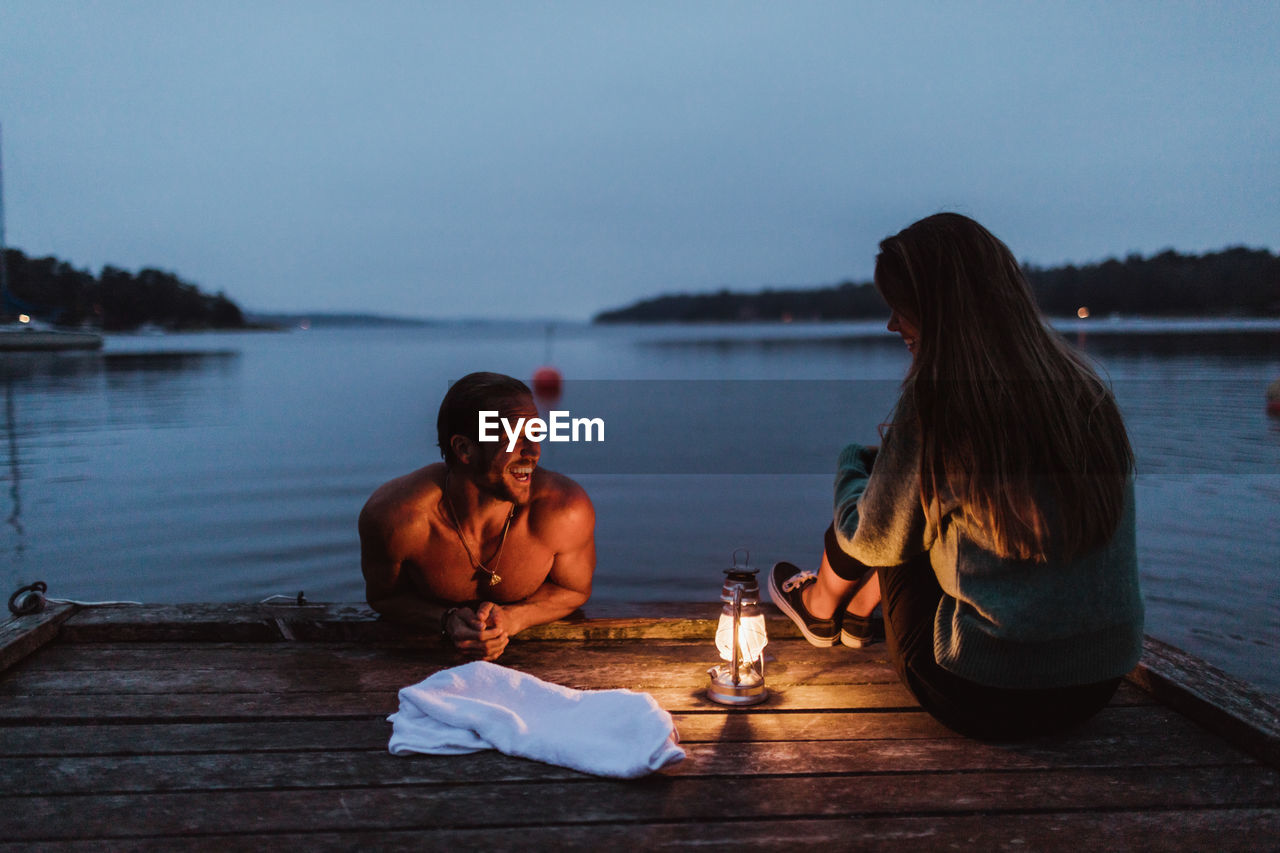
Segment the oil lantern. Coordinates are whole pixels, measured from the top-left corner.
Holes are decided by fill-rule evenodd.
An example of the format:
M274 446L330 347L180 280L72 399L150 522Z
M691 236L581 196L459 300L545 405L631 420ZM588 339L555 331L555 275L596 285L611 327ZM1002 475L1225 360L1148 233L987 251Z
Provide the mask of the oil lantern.
M753 705L764 701L769 696L764 681L764 649L767 643L765 621L759 605L760 591L756 577L758 570L747 567L749 555L744 548L734 552L732 568L726 569L720 599L723 603L716 634L716 645L724 663L707 670L711 680L706 695L713 701L728 705ZM738 553L744 553L743 564L738 564Z

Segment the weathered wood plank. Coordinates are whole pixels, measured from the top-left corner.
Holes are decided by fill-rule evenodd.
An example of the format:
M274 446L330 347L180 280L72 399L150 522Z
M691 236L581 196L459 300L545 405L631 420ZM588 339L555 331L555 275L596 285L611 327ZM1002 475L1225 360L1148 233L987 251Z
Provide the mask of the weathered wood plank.
M203 752L248 752L321 750L346 751L386 748L392 726L381 717L359 720L178 724L100 724L56 726L11 726L0 729L0 748L6 756L151 755ZM908 712L843 712L740 715L705 713L672 715L683 743L706 741L845 740L863 738L940 738L954 735L922 711ZM1128 730L1152 733L1165 724L1166 714Z
M159 755L204 752L291 752L313 750L350 751L385 749L392 727L381 716L359 719L331 720L261 721L227 723L161 723L7 726L0 729L0 752L7 756ZM792 741L943 738L958 737L921 710L762 714L678 712L672 715L681 739L686 745L699 742ZM1170 726L1186 725L1175 711L1161 707L1110 707L1085 724L1073 736L1144 739L1157 743Z
M989 816L1069 810L1196 809L1241 807L1277 808L1277 773L1256 765L1227 776L1214 768L1067 770L1033 774L1014 772L863 775L809 778L744 779L730 786L717 779L652 779L629 783L591 780L529 783L514 797L509 785L480 784L450 787L281 791L9 798L0 821L0 835L7 839L116 838L208 832L272 833L305 831L523 827L710 821L728 815L751 816L738 830L749 834L758 821L783 818L831 818L984 813Z
M53 671L42 669L21 671L0 683L0 697L70 694L74 695L269 692L277 694L364 691L395 692L446 667L424 663L343 665L336 660L332 666L299 669L287 667L233 669ZM656 656L639 666L634 660L601 658L598 664L585 666L557 655L534 661L510 661L511 666L547 681L583 689L611 689L622 684L634 690L706 688L708 660L689 661ZM887 665L850 663L845 665L780 663L766 670L768 684L777 692L798 685L836 685L891 684L898 679Z
M468 830L414 830L375 832L282 834L259 837L240 835L169 836L129 841L130 850L259 850L268 841L274 848L316 851L373 849L392 851L448 850L525 851L529 850L680 849L730 853L743 850L829 851L847 849L900 853L905 849L943 849L997 851L1066 851L1070 853L1095 849L1183 851L1255 851L1268 849L1280 824L1280 815L1269 809L1213 809L1150 813L1116 812L1104 815L1051 813L1038 815L863 818L752 821L746 825L741 818L696 824L681 823L523 828L496 827ZM63 843L26 843L0 846L0 851L107 850L101 842Z
M394 693L349 693L275 695L256 693L231 694L119 695L72 696L64 695L21 696L9 697L0 703L0 722L44 724L57 723L160 720L193 722L244 719L336 719L391 714L397 709L397 699Z
M365 692L353 691L313 693L219 693L103 695L51 694L8 696L0 705L0 721L18 723L97 721L160 720L198 722L244 718L265 719L314 718L333 719L393 713L399 705L395 691ZM772 693L766 703L737 713L806 710L917 709L918 705L902 684L889 684L796 686ZM723 707L706 699L703 688L692 689L678 688L653 688L646 690L664 709L671 711L723 711ZM567 686L590 688L592 683L583 682Z
M1275 767L1280 767L1280 709L1270 697L1198 658L1151 637L1146 637L1141 661L1129 679L1159 699Z
M390 724L380 717L359 720L181 724L100 724L57 726L11 726L0 729L0 748L6 756L68 756L153 755L204 752L290 752L312 750L349 751L386 749L391 730ZM922 711L861 713L838 712L752 715L726 714L673 714L679 737L685 744L707 741L844 740L863 738L942 738L956 736ZM1165 724L1162 716L1142 729L1150 732Z
M213 604L194 603L137 606L84 611L71 621L65 642L234 641L249 642L343 640L375 641L434 634L434 625L421 632L385 622L364 604ZM564 620L531 629L522 636L532 640L590 639L703 638L713 637L720 607L712 601L704 603L660 602L630 604L593 604ZM795 626L771 604L763 605L770 637L799 637Z
M224 642L74 643L59 642L44 649L33 665L43 669L62 671L88 671L122 669L239 669L278 665L282 661L299 668L319 668L329 666L335 661L343 665L363 665L368 662L419 662L437 654L436 644L412 644L347 642L247 643Z
M277 849L418 851L425 850L484 850L488 853L535 850L682 849L729 853L745 850L829 851L854 849L871 853L926 849L1078 853L1082 850L1245 851L1271 850L1280 828L1280 810L1260 808L1165 811L1058 812L1010 815L962 815L775 820L750 820L737 815L715 821L528 827L507 827L496 822L481 829L414 828L410 830L327 833L172 836L130 840L130 850L172 850L175 846L194 851L259 850L267 843ZM85 842L85 846L23 843L0 848L25 851L103 849L102 842Z
M359 644L189 644L173 645L78 644L53 646L0 681L0 697L32 696L48 693L119 694L133 693L304 692L396 691L460 660L456 656L427 653L413 647L372 647ZM645 691L686 689L694 693L706 685L706 668L715 660L704 643L664 641L609 643L567 641L563 644L532 643L513 646L500 662L550 681L584 689L608 689L622 685ZM798 639L773 642L766 668L767 682L775 692L785 693L802 686L850 684L894 684L898 678L880 651L817 649ZM1113 700L1118 704L1151 704L1155 699L1129 684Z
M425 644L348 642L246 643L221 643L209 642L165 643L131 643L53 644L41 652L39 668L58 671L141 669L228 669L239 670L283 666L296 669L326 668L331 666L439 663L453 664L462 660L444 652L435 642ZM719 661L713 642L665 639L614 641L575 640L523 642L517 638L498 662L504 665L541 661L551 657L569 659L588 668L611 662L633 662L641 666L658 661L705 667ZM842 646L825 649L816 648L801 640L775 639L766 649L767 670L775 663L802 663L853 668L873 666L894 678L884 645L852 650Z
M70 725L17 725L0 727L0 754L10 757L25 756L155 755L206 752L287 752L313 750L350 751L386 749L392 727L381 715L362 718L331 720L259 721L224 723L93 723Z
M59 634L60 626L77 610L73 604L49 604L42 612L18 617L12 617L0 624L0 673L6 670L55 638Z
M269 694L255 693L219 694L72 695L54 694L7 697L0 705L0 724L149 721L186 722L208 722L241 720L336 719L390 714L397 710L398 700L394 691L372 693L358 692L304 694L300 693ZM765 704L734 712L745 715L784 711L919 710L918 704L901 684L870 684L858 686L795 686L773 693ZM707 700L702 689L693 690L660 688L647 690L664 709L673 712L720 712L724 708Z
M172 755L15 757L0 759L0 790L12 794L37 795L325 787L516 782L582 777L572 771L489 752L465 756L392 756L381 749L367 752L205 753ZM687 759L663 772L670 777L730 776L734 777L969 770L1048 770L1084 767L1250 765L1252 760L1190 723L1167 725L1156 750L1150 737L1138 738L1097 731L1012 745L983 743L955 737L888 740L739 742L726 740L686 743Z
M673 713L682 743L853 740L864 739L885 740L955 738L961 737L935 720L921 709L911 711L882 711L868 710L853 712L836 711L823 713L747 714ZM1172 727L1184 726L1186 721L1174 712L1162 707L1128 707L1114 706L1106 709L1063 738L1095 739L1102 738L1146 739L1154 744Z
M238 675L255 671L288 672L394 672L399 678L462 663L465 659L450 651L435 648L298 643L193 643L176 645L122 644L66 644L52 647L32 665L12 673L0 684L0 690L11 691L17 685L35 692L48 689L75 693L80 687L66 687L88 680L98 681L112 672L153 671L157 678L171 678L195 671L214 671ZM655 640L610 642L580 641L513 643L499 661L502 665L529 671L577 671L614 687L621 683L617 671L624 668L637 683L665 684L671 670L706 680L706 668L720 661L713 644L684 641ZM766 677L788 684L787 674L795 672L830 683L886 682L898 679L886 656L873 650L817 649L802 640L779 640L768 645L766 656Z
M267 642L316 639L349 640L394 637L397 632L383 622L366 606L354 604L321 604L297 605L188 603L182 604L145 605L104 609L88 609L69 621L63 642L121 642L182 641Z

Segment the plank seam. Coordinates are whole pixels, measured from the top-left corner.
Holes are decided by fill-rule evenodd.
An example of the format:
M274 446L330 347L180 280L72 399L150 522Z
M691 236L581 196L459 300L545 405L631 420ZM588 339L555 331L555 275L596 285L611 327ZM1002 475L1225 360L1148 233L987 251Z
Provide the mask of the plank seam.
M523 831L623 826L631 827L654 826L741 826L743 820L692 817L664 819L613 819L593 821L570 821L529 824L506 823L466 824L443 823L366 826L348 828L280 829L249 828L239 831L226 829L184 832L180 834L145 834L97 835L85 837L69 836L51 836L23 839L25 844L79 841L130 841L172 839L187 841L198 838L295 836L400 832ZM1237 805L1184 807L1178 806L1158 806L1140 809L1119 807L1010 810L981 809L956 811L858 812L769 816L766 820L772 824L808 822L832 823L874 819L909 820L948 819L982 817L1013 817L1069 815L1129 815L1138 816L1168 813L1218 815L1230 813L1280 812L1274 805L1241 804Z
M656 774L636 780L615 780L558 768L562 772L575 774L539 779L451 780L333 785L272 785L214 788L118 789L32 793L0 793L0 803L37 799L68 799L98 797L206 796L213 794L259 794L275 792L302 792L331 793L341 791L376 791L394 789L425 789L495 787L523 787L531 785L597 784L611 782L638 786L657 779L665 780L665 784L696 783L720 780L741 781L744 774L718 773L693 776ZM1128 771L1155 770L1212 770L1235 771L1245 767L1258 768L1267 766L1256 761L1245 764L1150 765L1057 765L1050 767L945 769L922 771L877 771L797 773L766 773L750 774L750 780L789 779L841 779L897 777L928 777L990 775L1041 775L1047 772ZM1050 812L1067 811L1070 807L1059 809L978 809L972 813L995 813L1045 810ZM1079 807L1080 811L1131 810L1123 806ZM1273 792L1273 799L1259 801L1263 806L1280 808L1280 793ZM1144 810L1179 810L1185 806L1144 806ZM1212 808L1232 808L1233 804L1223 804Z

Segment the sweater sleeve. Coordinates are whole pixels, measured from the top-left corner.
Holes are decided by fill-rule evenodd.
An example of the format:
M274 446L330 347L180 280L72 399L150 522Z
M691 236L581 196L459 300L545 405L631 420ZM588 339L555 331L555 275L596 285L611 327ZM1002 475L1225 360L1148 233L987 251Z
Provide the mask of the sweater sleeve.
M924 512L920 502L919 441L914 426L908 418L889 429L883 446L878 453L859 445L847 446L839 457L835 484L834 527L838 543L846 553L869 566L897 565L926 550L929 545Z
M858 502L866 490L877 453L876 449L853 443L844 448L838 458L834 492L834 527L842 547L846 548L846 539L851 538L858 525Z

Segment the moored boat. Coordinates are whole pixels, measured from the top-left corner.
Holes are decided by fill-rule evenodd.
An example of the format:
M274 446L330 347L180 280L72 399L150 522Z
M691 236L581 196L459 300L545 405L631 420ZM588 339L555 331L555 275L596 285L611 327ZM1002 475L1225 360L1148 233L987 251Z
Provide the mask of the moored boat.
M25 351L90 350L102 349L103 337L99 334L87 331L74 331L45 328L37 328L29 325L18 327L0 328L0 352Z

